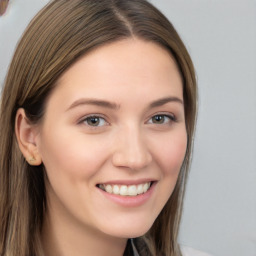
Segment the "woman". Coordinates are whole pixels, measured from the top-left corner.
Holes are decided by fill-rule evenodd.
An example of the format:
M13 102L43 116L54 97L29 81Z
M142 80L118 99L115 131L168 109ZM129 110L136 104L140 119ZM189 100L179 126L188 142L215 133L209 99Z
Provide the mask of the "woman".
M49 3L32 21L20 41L9 69L2 95L0 120L1 126L0 177L0 252L1 256L14 255L156 255L177 256L182 254L177 239L192 145L196 114L196 83L193 65L185 47L174 28L166 18L150 4L143 0L102 0L57 0Z

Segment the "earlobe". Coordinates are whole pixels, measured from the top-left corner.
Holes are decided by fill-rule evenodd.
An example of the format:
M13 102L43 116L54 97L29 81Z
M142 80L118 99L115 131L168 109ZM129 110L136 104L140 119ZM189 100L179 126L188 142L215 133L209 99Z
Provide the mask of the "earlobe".
M25 112L23 108L19 108L17 111L16 115L15 124L15 132L19 147L23 155L27 162L31 165L40 165L42 162L41 156L39 152L38 151L38 146L36 142L37 131L36 126L31 123L26 116Z

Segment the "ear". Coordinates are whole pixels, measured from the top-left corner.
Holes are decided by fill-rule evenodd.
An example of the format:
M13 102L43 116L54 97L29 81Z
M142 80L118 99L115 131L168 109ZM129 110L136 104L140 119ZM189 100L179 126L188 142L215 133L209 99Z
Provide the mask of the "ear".
M20 149L27 162L31 165L40 165L42 162L41 156L38 151L38 146L36 143L36 137L38 134L38 127L30 122L26 116L25 112L23 108L19 108L16 114L15 125L15 130L16 136L18 143Z

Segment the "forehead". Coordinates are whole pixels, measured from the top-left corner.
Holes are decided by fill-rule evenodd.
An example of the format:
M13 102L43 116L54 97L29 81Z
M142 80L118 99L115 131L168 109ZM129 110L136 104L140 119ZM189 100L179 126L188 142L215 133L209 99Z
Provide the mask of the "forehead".
M170 52L157 44L136 39L128 39L119 41L102 46L88 53L71 66L60 78L57 85L51 96L58 96L65 97L67 101L71 101L80 96L93 97L97 96L104 97L108 97L116 101L121 100L120 94L123 96L130 96L143 95L147 98L154 97L158 97L157 93L162 94L158 96L163 98L163 94L173 94L182 98L182 83L178 68Z

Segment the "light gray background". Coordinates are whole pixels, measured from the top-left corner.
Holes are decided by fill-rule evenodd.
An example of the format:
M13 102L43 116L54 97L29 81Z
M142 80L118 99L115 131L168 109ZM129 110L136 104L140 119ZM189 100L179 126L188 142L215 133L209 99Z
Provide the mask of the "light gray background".
M151 0L173 23L187 46L196 67L200 94L198 123L195 144L194 157L188 184L185 207L180 236L180 243L211 253L216 256L256 256L256 112L256 0ZM18 39L30 19L49 0L11 0L8 12L0 20L0 84L2 84L6 73L7 67Z

